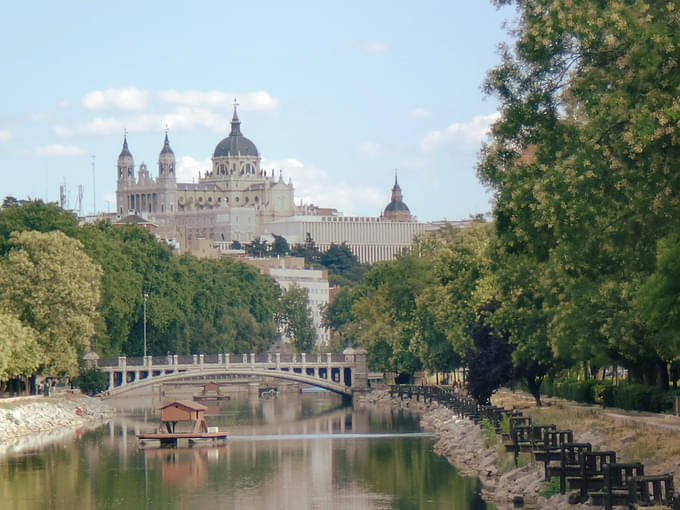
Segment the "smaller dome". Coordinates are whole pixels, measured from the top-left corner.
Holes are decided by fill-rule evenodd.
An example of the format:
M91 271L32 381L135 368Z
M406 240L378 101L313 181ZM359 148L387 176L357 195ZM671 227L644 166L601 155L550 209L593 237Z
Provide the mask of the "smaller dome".
M411 218L409 207L404 202L402 192L397 180L396 171L395 173L395 181L392 189L391 200L384 210L383 217L393 220L400 221L410 220Z
M399 211L410 212L410 211L407 205L401 200L394 200L389 203L385 209L385 213L390 212L397 212Z

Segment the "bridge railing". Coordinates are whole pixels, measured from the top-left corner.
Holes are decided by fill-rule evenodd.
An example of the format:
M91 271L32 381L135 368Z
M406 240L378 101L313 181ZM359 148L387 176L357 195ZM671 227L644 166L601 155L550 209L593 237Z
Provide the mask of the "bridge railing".
M146 364L144 357L131 357L103 358L99 359L97 365L101 368L172 366L177 365L246 365L254 362L260 364L266 363L295 364L305 363L312 364L343 364L349 361L346 355L337 353L312 354L304 353L285 354L281 353L259 353L255 354L247 353L235 354L207 354L147 356Z

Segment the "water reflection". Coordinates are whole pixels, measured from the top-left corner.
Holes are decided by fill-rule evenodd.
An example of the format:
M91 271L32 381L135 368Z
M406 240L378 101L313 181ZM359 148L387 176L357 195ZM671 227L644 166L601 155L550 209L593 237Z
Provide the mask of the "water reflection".
M286 508L297 509L405 509L428 508L485 509L477 494L478 486L475 481L459 477L444 459L432 453L432 440L419 434L416 417L389 411L370 411L344 406L341 400L331 395L312 394L274 400L245 399L220 403L208 418L209 425L229 430L231 438L226 446L179 449L138 449L134 433L157 427L158 417L155 411L138 407L128 408L120 419L98 429L84 433L81 439L52 445L27 453L0 460L0 493L6 495L7 508L18 509L56 508L109 509L212 509L237 508L241 509Z

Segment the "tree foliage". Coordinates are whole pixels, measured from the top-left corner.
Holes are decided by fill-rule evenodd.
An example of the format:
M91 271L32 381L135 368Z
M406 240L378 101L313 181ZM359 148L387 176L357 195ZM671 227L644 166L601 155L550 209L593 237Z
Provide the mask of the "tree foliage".
M0 312L0 356L0 381L6 381L13 378L29 376L35 373L38 368L43 357L42 352L37 340L37 333L31 328L23 324L19 319L5 312Z
M468 376L467 387L470 394L481 404L488 404L493 393L504 384L513 379L512 345L508 342L508 334L499 333L487 322L488 316L493 313L499 304L491 302L480 309L474 328L471 333L472 344L468 349L465 356L468 369Z
M480 178L496 191L495 217L499 240L499 256L506 264L500 281L502 316L517 348L515 356L528 366L548 359L552 351L567 363L582 361L601 366L615 362L626 366L643 380L663 382L663 366L680 353L667 350L655 327L637 312L634 301L642 283L655 271L657 241L677 230L680 207L680 174L672 171L680 154L680 104L676 101L680 75L677 71L680 43L677 6L659 1L608 2L539 0L509 0L496 3L517 5L519 13L514 46L501 48L502 63L490 71L484 88L501 101L501 117L493 127L491 142L483 149L479 167ZM537 375L547 368L537 367Z
M283 333L291 340L292 344L297 352L311 352L315 343L316 332L313 325L311 308L309 307L308 290L294 284L283 292L280 301L280 308L276 315L276 319Z
M85 351L95 330L94 324L98 314L97 307L100 300L100 286L101 268L95 265L82 249L82 244L59 231L47 232L28 231L13 234L10 238L11 249L0 266L0 280L5 284L0 291L0 302L3 308L16 315L22 323L35 331L42 354L41 364L46 375L77 375L79 354Z

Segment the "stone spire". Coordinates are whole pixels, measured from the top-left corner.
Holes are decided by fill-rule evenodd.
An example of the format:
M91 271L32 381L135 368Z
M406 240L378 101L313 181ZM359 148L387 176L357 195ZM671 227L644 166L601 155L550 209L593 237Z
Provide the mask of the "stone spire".
M241 136L240 125L241 124L237 113L237 106L239 106L235 98L233 108L234 108L231 123L231 129L230 136Z

